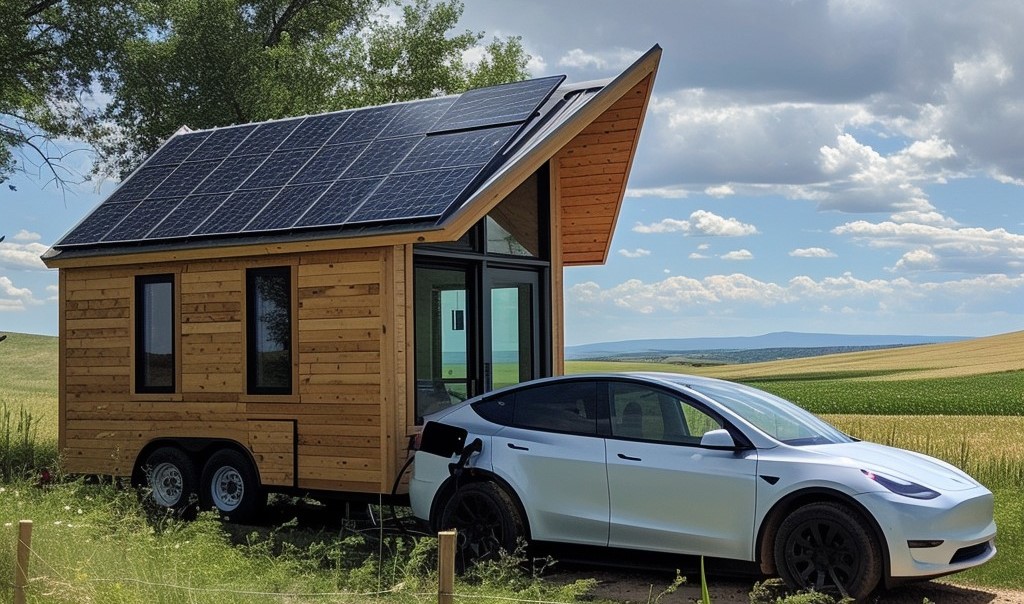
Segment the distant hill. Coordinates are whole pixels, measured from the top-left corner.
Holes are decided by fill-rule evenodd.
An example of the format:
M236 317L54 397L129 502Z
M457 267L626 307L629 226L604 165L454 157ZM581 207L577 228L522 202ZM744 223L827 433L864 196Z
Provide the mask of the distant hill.
M863 335L786 332L775 332L757 336L737 337L651 339L605 342L565 347L566 360L597 359L635 359L648 358L653 359L677 356L691 359L704 357L710 361L725 362L751 362L785 358L793 358L894 347L962 341L970 338L950 336ZM765 350L763 355L738 354L724 354L730 352ZM714 356L696 354L715 350Z
M1024 330L1000 335L936 344L909 346L807 358L744 364L728 364L712 366L697 366L672 362L598 361L569 361L565 372L572 373L619 371L665 371L681 373L693 373L734 380L779 379L786 376L801 376L834 374L863 375L865 379L888 380L961 377L996 373L1024 371ZM877 373L881 375L870 378L866 376Z

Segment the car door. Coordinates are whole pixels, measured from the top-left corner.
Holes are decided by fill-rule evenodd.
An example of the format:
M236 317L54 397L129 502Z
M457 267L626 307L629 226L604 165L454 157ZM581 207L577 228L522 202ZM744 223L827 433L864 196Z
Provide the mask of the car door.
M756 493L756 451L716 450L699 446L700 438L705 432L723 427L722 421L684 397L649 385L624 382L610 382L608 399L612 435L606 445L611 518L609 546L664 551L748 560L753 560L754 520Z
M561 382L520 390L515 393L513 421L492 438L493 470L513 487L524 505L533 539L605 546L608 541L609 502L607 473L605 467L605 440L598 433L597 385L593 380Z

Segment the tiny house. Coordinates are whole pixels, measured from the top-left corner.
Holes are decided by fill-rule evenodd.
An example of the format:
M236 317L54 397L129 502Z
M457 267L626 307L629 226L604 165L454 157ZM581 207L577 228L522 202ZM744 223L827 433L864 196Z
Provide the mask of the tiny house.
M200 131L181 130L169 139L111 194L43 256L46 265L60 269L59 444L68 472L148 479L156 501L174 508L196 493L203 503L240 516L254 512L267 491L390 495L422 416L490 389L563 372L562 268L605 262L662 51L657 46L612 80L568 85L560 75L468 91L461 95Z

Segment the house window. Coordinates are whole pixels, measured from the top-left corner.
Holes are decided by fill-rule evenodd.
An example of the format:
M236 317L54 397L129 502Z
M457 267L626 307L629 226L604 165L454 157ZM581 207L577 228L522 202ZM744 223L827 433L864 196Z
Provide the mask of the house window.
M289 267L249 269L247 273L247 389L250 394L263 394L286 395L292 393L292 358L291 271Z
M136 277L136 319L135 324L136 368L136 391L140 393L173 393L175 389L175 354L174 277L170 274L140 276Z

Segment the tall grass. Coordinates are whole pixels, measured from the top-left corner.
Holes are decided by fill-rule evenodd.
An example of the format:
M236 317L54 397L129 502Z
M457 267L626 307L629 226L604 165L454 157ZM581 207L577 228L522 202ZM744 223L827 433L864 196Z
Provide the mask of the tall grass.
M17 413L13 412L6 402L0 401L0 484L33 476L43 469L56 468L57 456L55 444L51 441L41 443L38 439L39 419L23 407L18 407Z

